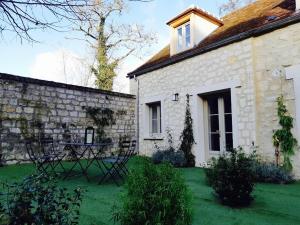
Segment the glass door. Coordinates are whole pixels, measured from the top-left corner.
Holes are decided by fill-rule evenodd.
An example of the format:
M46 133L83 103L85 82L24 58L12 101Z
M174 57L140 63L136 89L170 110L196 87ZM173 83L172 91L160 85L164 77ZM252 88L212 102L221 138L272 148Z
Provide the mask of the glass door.
M211 95L207 97L208 113L208 136L209 150L212 152L223 152L232 150L233 146L232 120L232 116L231 99L230 92L226 92L224 93Z

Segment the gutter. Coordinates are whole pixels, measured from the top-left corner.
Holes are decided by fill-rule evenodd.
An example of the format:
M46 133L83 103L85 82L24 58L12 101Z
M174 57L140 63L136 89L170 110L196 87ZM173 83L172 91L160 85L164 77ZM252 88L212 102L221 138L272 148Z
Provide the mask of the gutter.
M180 55L176 55L168 59L145 68L140 70L138 69L130 73L126 76L131 79L138 76L157 70L176 63L205 53L233 43L241 41L247 39L251 37L257 37L262 35L284 27L300 22L300 13L296 13L296 14L281 20L265 25L261 27L250 30L230 37L220 41L201 48L195 48L185 53Z

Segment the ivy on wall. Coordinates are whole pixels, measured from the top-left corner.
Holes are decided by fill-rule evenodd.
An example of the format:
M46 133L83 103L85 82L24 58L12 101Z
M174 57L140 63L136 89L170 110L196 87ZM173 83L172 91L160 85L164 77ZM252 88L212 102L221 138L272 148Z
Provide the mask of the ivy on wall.
M274 131L273 136L273 145L277 148L275 149L279 149L283 156L284 157L283 162L283 168L288 171L291 171L293 168L291 158L295 153L295 149L297 145L297 141L294 137L291 130L292 130L293 126L293 120L294 120L289 113L285 104L283 96L281 94L281 96L277 98L277 113L279 120L279 124L281 128Z
M91 107L87 107L86 110L87 115L93 120L96 126L96 130L98 141L104 140L106 138L105 127L114 125L116 122L114 115L115 114L114 111L108 108L101 108Z

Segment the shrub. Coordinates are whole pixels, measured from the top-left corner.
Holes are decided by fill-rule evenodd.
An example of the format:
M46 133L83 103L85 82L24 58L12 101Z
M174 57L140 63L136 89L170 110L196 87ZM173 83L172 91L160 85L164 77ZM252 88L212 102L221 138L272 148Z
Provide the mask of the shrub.
M250 204L253 198L252 198L251 194L254 188L254 176L252 168L253 160L251 156L247 156L241 148L237 150L235 149L230 153L226 155L221 155L219 158L212 161L212 165L210 169L206 170L207 179L210 184L214 190L216 195L221 202L223 204L235 207L236 206L246 206Z
M193 133L193 120L191 115L190 104L190 98L189 94L187 94L186 107L185 120L184 124L184 128L181 135L180 140L181 138L181 144L179 148L180 150L184 152L185 158L187 162L186 161L186 166L190 167L194 167L195 165L195 157L192 152L192 147L194 143L195 145L195 141Z
M167 129L168 146L165 146L161 147L156 144L155 145L156 152L152 155L152 161L156 164L164 163L167 162L171 164L176 167L184 167L186 164L186 160L184 152L179 150L176 150L173 144L173 138L169 129Z
M167 150L159 150L157 151L152 155L152 159L155 164L157 164L167 162L171 164L176 167L184 167L186 164L186 160L183 152L181 151L177 151L169 149Z
M76 189L72 194L67 192L66 189L58 188L55 181L43 175L33 175L26 178L20 183L16 183L12 185L7 185L8 192L2 196L1 202L7 202L2 207L2 217L8 219L10 225L32 225L36 224L47 225L57 225L55 224L63 225L78 224L79 216L79 211L81 200L81 193L80 189Z
M121 199L121 205L114 209L114 217L115 221L119 221L122 225L172 225L188 225L192 222L191 199L190 192L185 184L183 179L178 172L169 164L155 165L148 160L144 159L141 168L136 169L129 175L126 187L126 191Z
M258 182L270 183L281 184L288 184L294 182L294 178L292 174L284 169L275 165L274 163L270 163L255 161L253 165L253 168L255 176L255 180Z

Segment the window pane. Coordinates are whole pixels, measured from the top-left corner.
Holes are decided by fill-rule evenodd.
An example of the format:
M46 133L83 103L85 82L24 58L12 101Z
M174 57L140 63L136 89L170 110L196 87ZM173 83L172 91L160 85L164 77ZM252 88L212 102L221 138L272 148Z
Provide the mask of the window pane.
M217 115L213 115L215 116L210 116L210 132L215 132L219 131L219 116Z
M183 32L182 28L179 28L178 31L178 48L181 49L183 44Z
M210 137L210 150L213 151L220 151L220 141L219 134L211 134Z
M186 40L186 46L189 47L191 43L190 36L191 38L190 31L190 24L187 24L185 27L186 35L185 39L186 38L185 42Z
M155 106L152 106L152 119L157 119L158 115L158 113L157 108L159 107Z
M225 117L225 132L232 132L232 115L230 114L226 114Z
M158 133L158 121L156 120L152 120L152 133Z
M213 98L209 98L208 101L209 110L209 114L218 114L218 98L216 97L211 97Z
M226 151L231 151L233 148L233 140L232 133L227 133L226 136Z
M230 93L226 94L224 96L224 101L225 113L230 113L232 112L231 101L231 97Z

